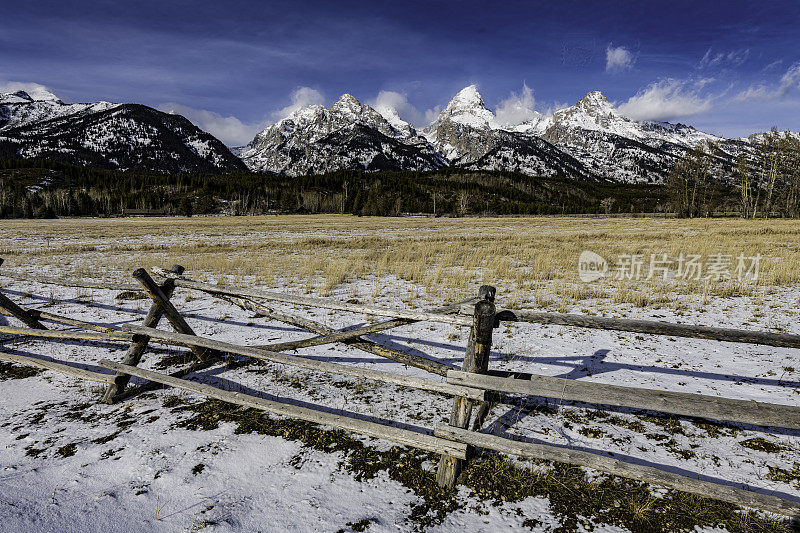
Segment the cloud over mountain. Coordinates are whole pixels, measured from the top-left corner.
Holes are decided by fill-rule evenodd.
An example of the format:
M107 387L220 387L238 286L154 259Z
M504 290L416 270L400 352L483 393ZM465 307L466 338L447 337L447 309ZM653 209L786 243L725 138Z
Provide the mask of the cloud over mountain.
M622 114L633 120L653 120L657 121L675 119L698 114L710 110L712 106L713 97L700 95L700 90L705 83L703 80L696 82L672 79L666 79L652 83L618 107Z
M613 47L610 43L606 49L606 72L620 72L630 70L635 62L635 58L632 52L624 47Z

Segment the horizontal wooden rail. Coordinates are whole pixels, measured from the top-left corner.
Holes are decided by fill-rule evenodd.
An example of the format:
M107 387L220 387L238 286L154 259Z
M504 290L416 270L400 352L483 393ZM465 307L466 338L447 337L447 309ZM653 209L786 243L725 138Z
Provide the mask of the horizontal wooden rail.
M549 325L559 325L637 333L703 339L779 347L800 348L800 335L695 325L623 318L614 318L569 314L511 310L498 310L498 319L502 321L535 323ZM472 305L467 304L459 311L463 315L471 314Z
M352 417L264 399L241 393L222 390L218 388L118 363L103 359L98 363L103 367L173 387L190 391L233 404L249 407L280 415L350 431L437 453L444 453L466 459L466 445L429 435L395 427L362 420Z
M118 331L119 328L115 328L103 326L96 324L58 315L35 309L26 308L27 313L41 321L52 322L73 326L95 331L108 332ZM0 314L11 316L9 313L4 313L0 309Z
M21 355L0 352L0 360L25 365L38 367L73 376L82 379L96 382L109 383L113 380L113 375L99 373L75 367L52 361Z
M87 288L109 290L143 292L139 285L109 282L97 282L65 278L44 276L10 272L4 269L0 272L0 276L3 276L22 281L30 281L39 283L56 285L68 287Z
M77 340L103 341L112 342L131 342L133 339L133 334L122 331L113 331L109 332L95 331L73 331L51 330L45 330L7 326L0 326L0 333L23 336L30 336L46 338Z
M322 345L338 342L343 342L370 334L395 328L414 323L416 321L405 319L394 319L367 325L361 327L333 332L322 336L261 346L266 349L278 351ZM432 309L427 312L434 313L449 313L460 310L461 305L467 302L477 300L477 298L471 298L464 301Z
M506 393L537 396L564 400L651 410L680 415L766 426L800 429L800 407L724 398L697 394L655 390L537 375L533 375L528 379L507 378L456 371L448 371L448 383Z
M407 366L412 366L445 377L448 370L454 367L426 357L401 351L381 345L369 339L348 339L341 342L358 349L398 362ZM270 308L251 299L222 295L215 295L216 297L234 304L244 309L252 311L263 317L282 322L307 330L322 336L335 334L336 330L316 321ZM276 350L269 346L256 346L260 348ZM281 349L291 349L285 347Z
M525 458L555 461L590 468L615 475L724 501L738 505L765 510L794 518L800 517L800 503L775 496L727 485L720 484L670 472L662 469L619 460L608 456L541 443L526 443L486 434L474 432L449 426L439 426L434 432L436 436L480 448L489 449Z
M280 302L370 315L383 316L406 319L416 321L430 321L465 326L471 326L471 319L467 317L422 311L393 309L379 306L364 304L354 304L328 299L284 294L253 289L225 286L186 280L174 275L170 276L162 269L152 269L155 274L162 277L174 277L176 287L192 289L213 294L220 294Z
M124 330L149 337L153 341L157 341L165 344L212 349L220 352L240 355L321 372L374 380L412 388L483 401L486 397L484 391L478 389L383 371L367 369L284 354L254 347L242 346L197 336L170 332L138 326L126 325Z

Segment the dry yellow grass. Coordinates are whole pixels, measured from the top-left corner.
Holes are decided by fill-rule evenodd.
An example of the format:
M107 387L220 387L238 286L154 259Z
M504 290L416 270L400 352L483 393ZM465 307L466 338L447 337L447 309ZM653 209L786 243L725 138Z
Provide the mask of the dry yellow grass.
M711 296L754 295L765 288L795 285L800 281L800 220L744 220L732 219L688 220L545 218L365 218L331 215L301 216L163 219L91 219L43 221L0 221L0 254L14 270L45 270L70 276L125 278L137 266L184 264L193 277L230 282L251 282L270 287L292 287L327 295L350 280L369 279L374 297L392 289L384 280L406 280L417 294L438 300L461 299L481 283L494 283L513 304L563 308L588 298L609 298L612 302L648 306L672 305L685 308L689 295L700 305ZM733 281L620 281L584 284L577 279L577 259L582 250L593 250L611 261L622 254L643 254L647 263L651 254L695 254L762 255L761 277L756 284Z

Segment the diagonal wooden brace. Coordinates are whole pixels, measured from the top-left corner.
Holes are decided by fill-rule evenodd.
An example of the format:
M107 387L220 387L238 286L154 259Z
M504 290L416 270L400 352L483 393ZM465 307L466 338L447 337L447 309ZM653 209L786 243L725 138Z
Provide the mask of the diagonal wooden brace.
M35 316L19 306L0 292L0 309L21 321L30 328L37 329L47 329ZM4 260L0 257L0 266L2 266Z
M134 366L138 365L149 343L149 337L141 335L136 335L123 360L123 364ZM109 384L101 401L110 404L118 400L123 393L125 388L131 379L130 375L118 372L115 376L113 383ZM161 306L155 301L151 306L143 324L146 327L156 328L163 315ZM159 288L163 297L167 299L171 297L174 290L174 282L168 279L162 283ZM185 268L179 265L174 265L169 271L178 274L182 274Z
M140 268L134 271L133 276L141 285L146 293L160 309L176 332L191 335L197 335L169 300L160 287L150 276L145 269ZM192 350L198 360L205 361L213 356L207 349L192 347Z

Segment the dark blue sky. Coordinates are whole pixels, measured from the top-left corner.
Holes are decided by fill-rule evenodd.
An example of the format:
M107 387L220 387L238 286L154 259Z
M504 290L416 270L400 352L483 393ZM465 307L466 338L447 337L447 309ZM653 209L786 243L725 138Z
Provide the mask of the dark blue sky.
M476 82L490 109L513 103L543 111L574 102L590 90L600 90L633 118L678 120L715 133L739 135L772 127L800 130L800 2L704 2L700 1L638 2L414 2L159 2L139 1L65 2L18 2L3 9L0 18L0 87L17 87L8 82L43 84L67 101L130 101L182 112L232 145L242 141L293 104L311 102L332 103L343 91L372 103L383 90L382 100L400 104L402 114L419 125L464 86ZM534 103L524 95L523 84L531 89Z

